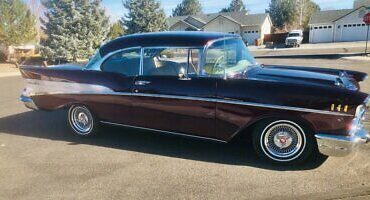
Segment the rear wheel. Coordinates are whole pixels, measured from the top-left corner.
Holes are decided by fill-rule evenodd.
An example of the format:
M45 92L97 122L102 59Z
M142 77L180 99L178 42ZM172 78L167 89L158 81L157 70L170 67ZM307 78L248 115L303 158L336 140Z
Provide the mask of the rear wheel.
M311 155L314 144L314 140L310 131L297 123L289 120L267 120L257 125L254 131L253 136L253 141L254 147L259 157L263 159L274 163L281 164L285 164L300 163L306 160Z
M68 112L68 119L69 125L71 129L75 134L79 136L88 137L96 134L98 130L98 123L92 113L87 107L79 105L73 105L75 106L71 106Z

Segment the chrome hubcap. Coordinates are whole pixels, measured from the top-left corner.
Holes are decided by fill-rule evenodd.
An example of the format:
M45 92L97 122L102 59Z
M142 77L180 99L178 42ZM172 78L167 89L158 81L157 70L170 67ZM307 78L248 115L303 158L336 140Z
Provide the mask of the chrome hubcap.
M302 152L305 146L305 136L303 130L297 125L291 122L287 121L279 121L273 123L266 127L266 128L261 136L261 144L262 148L266 155L275 160L280 161L289 161L294 159L298 157Z
M274 144L281 149L287 147L288 147L292 144L293 140L292 135L290 133L286 132L281 132L277 133L274 137Z
M92 129L93 125L93 119L91 114L87 108L83 107L73 107L70 113L70 117L71 123L73 127L77 132L78 134L85 135L90 133Z

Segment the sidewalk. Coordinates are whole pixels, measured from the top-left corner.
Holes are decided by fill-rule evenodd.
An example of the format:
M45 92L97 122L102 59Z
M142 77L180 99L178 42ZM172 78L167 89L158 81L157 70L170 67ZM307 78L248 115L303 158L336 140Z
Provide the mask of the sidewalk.
M15 76L19 76L20 74L19 69L14 66L16 65L5 63L0 63L0 78L3 77Z

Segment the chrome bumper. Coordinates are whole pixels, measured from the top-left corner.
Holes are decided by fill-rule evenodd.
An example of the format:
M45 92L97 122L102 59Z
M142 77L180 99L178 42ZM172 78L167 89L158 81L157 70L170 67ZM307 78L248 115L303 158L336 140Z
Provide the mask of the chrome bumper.
M361 128L354 133L353 136L341 136L322 134L317 134L315 135L320 153L330 156L341 157L348 155L352 152L359 148L360 146L369 142L370 142L370 136L368 132L363 128Z
M33 100L29 97L22 95L21 94L20 101L22 101L27 108L34 110L38 110L38 108L35 104Z

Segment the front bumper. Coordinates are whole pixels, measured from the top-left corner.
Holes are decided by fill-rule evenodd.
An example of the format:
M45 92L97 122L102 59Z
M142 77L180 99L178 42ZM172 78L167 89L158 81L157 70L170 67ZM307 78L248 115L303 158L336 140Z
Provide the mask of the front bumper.
M315 135L320 153L330 156L341 157L348 155L352 152L356 151L360 146L366 144L370 142L370 136L368 132L363 128L359 128L352 136L341 136L333 135L321 134L317 134Z
M31 98L23 95L22 96L21 94L20 101L22 101L27 108L34 110L39 110L35 103L34 102Z

